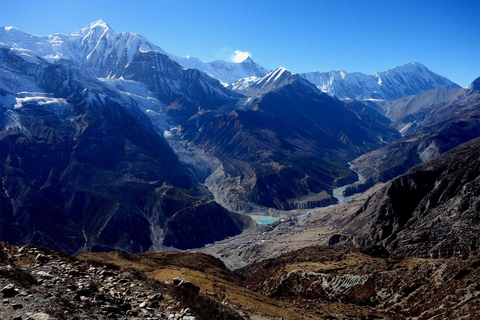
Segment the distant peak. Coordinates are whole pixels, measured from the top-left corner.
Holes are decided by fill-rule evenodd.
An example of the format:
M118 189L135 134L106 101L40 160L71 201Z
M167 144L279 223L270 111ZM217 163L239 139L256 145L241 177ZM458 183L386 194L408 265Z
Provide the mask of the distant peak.
M94 21L91 23L86 27L82 30L89 29L100 29L106 31L108 30L113 31L113 29L102 19L98 19L100 20Z
M476 92L480 93L480 77L478 77L470 84L468 88L467 88L469 92Z
M18 30L19 30L19 29L12 26L7 26L9 27L4 27L5 31Z
M278 68L272 71L263 77L262 80L266 82L267 83L274 82L278 81L282 79L288 78L292 75L290 71L283 67L278 67Z
M107 23L102 19L98 19L100 20L95 21L90 24L90 27L100 26L104 27L108 27Z
M419 62L409 62L402 65L393 67L394 68L388 69L391 70L398 70L415 69L426 69L425 65Z
M410 65L413 66L422 67L426 67L420 62L407 62L409 63L405 63L404 66Z
M291 73L289 70L283 67L279 67L272 72L274 73L282 73L286 72Z

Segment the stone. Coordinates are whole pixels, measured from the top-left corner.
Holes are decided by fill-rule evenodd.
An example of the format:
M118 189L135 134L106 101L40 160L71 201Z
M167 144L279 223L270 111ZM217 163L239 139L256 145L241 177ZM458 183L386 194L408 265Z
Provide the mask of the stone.
M27 318L27 320L48 320L52 319L48 314L44 313L35 313Z
M0 271L8 272L13 270L13 268L9 265L4 266L0 267Z
M125 304L120 305L120 307L119 307L121 311L127 311L132 309L131 304L127 303L123 303Z
M50 258L44 255L39 253L38 255L37 253L36 260L38 262L42 262L40 263L47 262L49 259Z
M37 275L42 278L47 279L53 279L53 276L52 275L48 273L43 271L39 271L38 273L37 271Z
M23 308L23 305L19 303L16 303L12 304L12 306L14 310L21 309Z
M173 285L179 286L178 285L183 281L187 281L184 279L179 277L175 277L173 280Z
M139 307L142 308L146 308L147 307L147 303L145 301L141 303L140 303Z
M107 307L105 308L107 312L112 313L120 313L121 310L120 309L118 306L111 305L107 305L109 306L105 306Z
M13 297L19 293L20 292L16 289L14 284L10 284L6 286L1 290L0 291L3 295L4 299L5 298Z
M73 277L77 277L81 274L79 272L75 270L72 270L68 272L68 276L69 275Z
M158 301L163 299L163 295L160 293L158 293L150 297L150 300L153 301Z
M127 315L135 317L138 316L138 312L134 310L128 310L126 313Z
M185 279L179 277L175 277L173 281L173 284L177 286L192 290L193 292L197 293L200 291L200 287L197 286L191 282Z
M75 285L67 285L66 288L72 291L75 291L79 288Z
M95 296L95 299L99 301L105 301L107 300L105 294L101 293L97 293Z

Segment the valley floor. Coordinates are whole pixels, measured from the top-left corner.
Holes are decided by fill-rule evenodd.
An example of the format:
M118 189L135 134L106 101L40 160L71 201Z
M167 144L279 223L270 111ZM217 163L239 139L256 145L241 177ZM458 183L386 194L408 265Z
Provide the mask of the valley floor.
M358 210L364 204L366 199L380 189L384 184L378 184L363 193L348 197L339 204L321 208L285 211L279 214L280 220L268 226L249 228L239 235L208 245L203 248L189 250L193 252L203 252L214 256L222 260L228 267L235 269L243 267L251 263L258 262L262 260L279 256L286 253L310 246L327 244L330 238L339 232L338 225ZM340 189L345 189L346 185Z

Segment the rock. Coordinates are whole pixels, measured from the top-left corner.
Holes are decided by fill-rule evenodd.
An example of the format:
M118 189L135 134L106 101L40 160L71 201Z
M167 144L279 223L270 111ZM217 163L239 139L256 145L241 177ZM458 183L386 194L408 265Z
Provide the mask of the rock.
M79 288L75 285L67 285L66 288L72 291L75 291Z
M186 320L195 320L197 319L193 316L185 316L181 319Z
M123 303L125 304L120 305L120 307L119 307L121 311L128 311L132 309L131 304L127 303Z
M110 313L120 313L121 310L120 309L118 306L111 305L107 305L109 306L106 306L106 311Z
M49 257L39 253L38 255L37 253L36 260L38 262L39 262L43 263L48 261L49 259Z
M146 308L147 307L147 303L145 301L141 303L140 303L139 307L142 308Z
M4 299L5 298L13 297L19 293L20 292L16 289L14 284L10 284L6 286L1 290L0 291L3 295Z
M35 313L27 318L27 320L48 320L52 319L48 314L44 313Z
M23 308L23 305L19 303L16 303L12 304L12 306L14 310L21 309Z
M107 315L107 318L111 319L115 319L118 317L113 313L111 313Z
M96 292L99 290L95 287L90 285L88 285L82 288L77 289L76 293L78 294L76 295L89 297L91 296Z
M95 299L99 301L105 301L107 300L105 295L102 293L98 293L95 295Z
M37 271L37 275L42 278L47 279L53 279L53 276L52 275L48 273L43 271L39 271L38 273Z
M197 293L200 291L200 287L197 286L191 282L182 278L178 277L177 277L173 279L173 284L177 286L192 290L193 292Z
M150 297L150 300L153 301L158 301L163 299L163 297L161 293L158 293Z
M125 313L129 316L133 316L134 317L138 316L138 312L134 310L129 310Z
M10 302L9 299L3 299L3 304L8 304Z
M4 266L0 267L0 271L8 272L12 271L13 268L9 265Z
M81 274L79 272L75 270L72 270L68 272L68 276L69 275L73 277L77 277Z
M17 316L12 319L14 320L22 320L22 317L21 316Z

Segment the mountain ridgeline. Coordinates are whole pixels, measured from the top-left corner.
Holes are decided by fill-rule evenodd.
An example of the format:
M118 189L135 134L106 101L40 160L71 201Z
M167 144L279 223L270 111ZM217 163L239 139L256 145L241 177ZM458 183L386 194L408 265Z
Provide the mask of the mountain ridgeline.
M345 191L352 192L395 177L416 165L480 135L478 80L467 90L417 64L408 64L369 76L358 74L293 74L283 67L268 71L250 58L240 63L217 61L205 63L194 57L181 58L166 52L140 35L130 32L115 33L102 19L74 33L35 36L11 27L0 27L0 131L1 209L0 240L21 244L35 243L68 252L120 250L130 252L159 251L173 247L181 249L196 248L239 234L247 228L257 228L248 213L280 214L282 210L314 208L338 203L332 190L359 179L350 164L367 179L363 183ZM389 101L338 100L347 98L358 99L375 98Z

